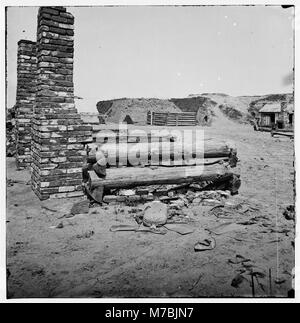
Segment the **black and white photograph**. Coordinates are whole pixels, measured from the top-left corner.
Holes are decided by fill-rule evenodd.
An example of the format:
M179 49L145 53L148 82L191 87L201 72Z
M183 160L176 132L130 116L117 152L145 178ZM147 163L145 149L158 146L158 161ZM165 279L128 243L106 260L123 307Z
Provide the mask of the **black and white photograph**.
M296 122L295 59L296 34L300 29L298 7L292 4L227 4L150 2L146 4L96 3L92 5L56 1L54 6L45 6L41 1L2 6L5 18L2 49L5 65L1 74L3 89L3 140L6 146L3 150L3 219L5 290L5 301L77 299L178 299L246 299L255 300L278 299L295 300L297 274L295 249L296 237L296 176L294 131ZM179 317L188 313L178 312Z

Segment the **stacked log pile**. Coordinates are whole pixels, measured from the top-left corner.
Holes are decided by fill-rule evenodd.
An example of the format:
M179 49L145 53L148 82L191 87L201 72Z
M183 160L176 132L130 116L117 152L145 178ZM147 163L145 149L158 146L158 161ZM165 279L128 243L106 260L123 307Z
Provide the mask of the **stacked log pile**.
M84 147L85 143L92 141L91 126L84 125L76 108L74 102L73 72L74 32L74 17L63 7L40 7L38 15L37 48L37 87L35 113L32 122L32 175L31 180L33 189L40 199L45 199L51 197L69 197L82 195L82 168L86 154Z
M233 194L236 194L240 185L239 175L235 174L232 169L236 166L238 160L236 148L233 143L208 138L200 144L196 145L192 142L186 145L175 137L171 138L167 136L148 142L143 140L133 143L133 137L129 135L124 143L124 134L121 134L122 142L118 136L115 143L104 143L98 142L98 150L96 154L90 154L87 160L89 173L84 175L85 185L87 191L90 196L98 202L102 201L103 193L105 202L121 202L131 200L140 200L141 196L146 201L154 198L146 192L151 192L146 188L155 185L169 186L167 190L163 189L167 199L170 185L182 185L185 187L192 185L197 184L199 190L206 189L214 189L218 188L228 190ZM96 165L99 154L105 157L105 163L106 171L100 176L93 169L92 165ZM142 194L135 193L128 197L120 196L117 191L121 189L132 189L136 192L140 186ZM165 154L166 142L170 150L170 154ZM115 199L112 195L112 192L116 192ZM142 153L146 158L141 158ZM137 164L132 162L137 160Z
M17 87L15 111L16 124L15 125L16 155L16 160L17 168L21 169L30 166L31 158L31 120L33 116L33 109L35 101L36 83L36 65L37 61L36 54L36 43L28 40L20 40L18 43L17 70Z

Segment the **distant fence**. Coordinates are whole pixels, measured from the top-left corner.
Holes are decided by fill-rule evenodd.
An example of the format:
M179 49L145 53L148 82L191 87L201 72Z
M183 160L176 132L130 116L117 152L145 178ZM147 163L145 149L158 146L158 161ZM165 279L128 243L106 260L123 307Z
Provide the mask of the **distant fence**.
M194 112L171 113L155 112L150 112L150 110L147 114L147 124L149 125L162 126L194 126L197 124L196 113Z

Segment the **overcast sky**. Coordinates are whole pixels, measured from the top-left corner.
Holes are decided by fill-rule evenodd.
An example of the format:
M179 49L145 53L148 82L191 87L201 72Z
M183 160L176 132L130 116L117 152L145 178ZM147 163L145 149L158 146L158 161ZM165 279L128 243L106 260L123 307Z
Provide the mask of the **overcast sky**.
M74 78L75 94L84 98L86 103L81 102L79 111L95 111L95 103L100 100L124 97L157 97L161 98L184 97L190 94L209 92L220 92L232 95L250 95L292 92L293 88L286 80L293 68L293 9L283 9L279 6L274 7L252 6L170 7L69 7L68 11L75 15L75 45ZM17 42L21 39L36 40L37 7L9 7L7 13L7 37L8 107L15 105L16 86L16 72Z

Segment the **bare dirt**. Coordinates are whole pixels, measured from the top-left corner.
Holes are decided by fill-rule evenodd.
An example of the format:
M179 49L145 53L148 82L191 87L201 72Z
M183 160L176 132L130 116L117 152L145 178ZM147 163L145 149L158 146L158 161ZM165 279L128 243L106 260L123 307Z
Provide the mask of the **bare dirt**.
M212 206L191 205L186 211L194 221L192 225L196 229L192 234L183 235L170 231L164 235L142 232L110 232L110 226L118 224L134 224L130 206L109 206L90 208L88 214L77 215L71 218L62 218L80 198L47 200L41 202L26 184L30 179L28 171L17 171L13 158L7 158L7 179L17 181L11 186L7 186L7 243L8 297L12 298L67 297L253 297L250 271L257 273L254 278L254 292L256 297L287 297L287 293L292 287L292 271L294 267L294 221L285 219L282 212L286 206L294 203L294 168L293 141L287 138L272 138L269 133L256 132L249 126L236 124L222 120L221 112L219 120L213 127L205 128L206 135L211 137L226 138L236 142L240 161L238 167L242 182L239 194L229 198L229 212L223 214L222 208L217 212L211 210ZM215 249L201 252L194 252L194 245L205 234L215 238L216 244ZM209 234L205 229L214 227L223 223L245 223L238 225L236 230L219 235ZM228 259L237 260L236 255L240 255L250 260L235 265ZM62 222L63 228L52 228ZM271 268L271 287L269 276Z

